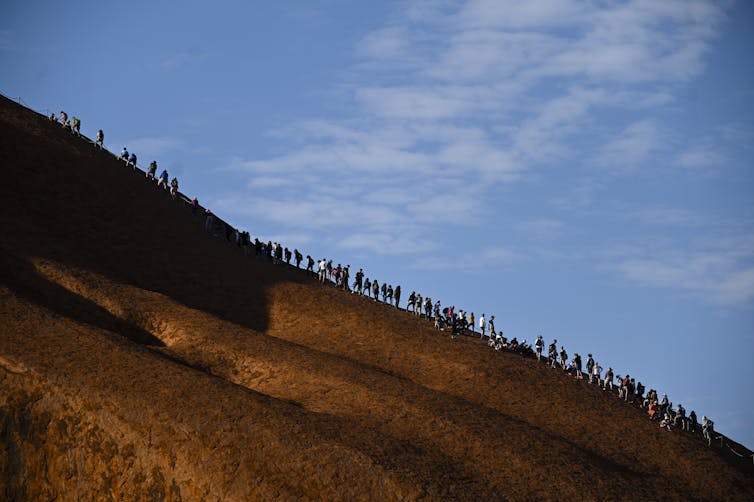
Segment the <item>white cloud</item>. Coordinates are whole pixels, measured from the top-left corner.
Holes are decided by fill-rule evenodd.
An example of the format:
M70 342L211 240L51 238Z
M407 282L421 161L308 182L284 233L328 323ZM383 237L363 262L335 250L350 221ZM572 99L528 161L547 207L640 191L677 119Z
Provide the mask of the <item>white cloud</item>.
M136 153L141 159L161 155L173 151L178 150L185 147L185 143L179 139L171 137L143 137L129 140L125 142L125 146L131 151Z
M358 60L336 93L353 112L343 118L306 120L272 133L271 138L286 146L277 156L233 160L232 167L250 174L249 186L273 190L276 197L254 203L253 212L283 226L297 227L304 221L346 237L344 245L377 251L364 236L401 241L407 220L416 226L410 240L395 248L407 252L424 248L437 224L463 225L486 216L490 200L501 184L535 178L534 171L548 167L595 163L608 167L601 174L629 173L665 149L671 132L659 120L641 117L673 101L677 85L702 72L704 55L725 14L717 4L706 1L677 1L584 2L573 0L512 1L505 0L411 1L386 24L363 36L353 49ZM575 209L589 207L603 182L582 177L564 195L550 200L555 207ZM554 219L543 219L520 229L543 239L555 237L560 230ZM604 124L604 115L617 116L629 109L633 122ZM360 221L358 230L350 223L355 217ZM606 137L604 130L618 132Z
M549 240L559 237L562 233L564 225L561 221L549 219L536 219L532 220L526 220L519 223L516 226L519 230L540 240Z
M171 71L177 70L189 65L206 59L206 54L200 51L193 50L191 51L183 51L168 56L162 59L157 65L164 70Z
M390 233L371 232L369 233L355 233L348 236L339 242L340 247L370 251L378 255L416 254L428 251L435 248L435 244L430 241L414 238L409 234L404 234L397 237Z
M415 264L416 268L428 270L477 270L494 268L510 264L523 262L528 260L528 258L511 249L504 247L491 247L468 253L458 257L434 256L419 259Z
M363 38L357 45L357 50L362 56L368 60L374 59L379 60L399 60L407 51L409 42L408 39L407 27L403 26L390 26L370 33Z
M601 148L594 159L594 163L605 169L614 171L641 166L653 153L661 149L665 144L662 129L656 121L651 119L645 119L631 124Z
M695 146L679 154L676 159L676 163L682 167L699 168L711 168L719 166L725 162L725 156L714 148L711 144Z
M643 223L653 225L687 225L699 221L698 217L689 211L681 209L664 207L648 207L632 213L631 217Z
M686 241L686 247L664 245L655 243L655 250L634 246L624 247L622 253L609 253L617 262L610 267L632 282L647 286L677 289L690 291L710 303L722 305L739 305L754 300L754 239L748 236L733 235L709 240L694 245Z

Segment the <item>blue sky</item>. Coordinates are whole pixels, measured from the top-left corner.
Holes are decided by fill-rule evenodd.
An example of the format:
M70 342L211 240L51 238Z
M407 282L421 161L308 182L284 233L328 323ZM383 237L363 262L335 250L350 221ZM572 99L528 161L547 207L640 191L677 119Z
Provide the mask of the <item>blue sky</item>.
M366 274L477 313L493 314L508 336L558 338L571 352L593 353L602 364L631 374L688 408L713 417L720 430L754 447L754 393L740 388L754 380L754 151L754 6L749 2L680 1L407 1L361 2L324 0L300 2L137 2L116 6L103 2L4 2L0 7L0 91L40 111L66 111L82 118L82 131L91 136L101 127L111 152L126 146L145 164L153 158L181 180L181 189L250 234L366 269Z

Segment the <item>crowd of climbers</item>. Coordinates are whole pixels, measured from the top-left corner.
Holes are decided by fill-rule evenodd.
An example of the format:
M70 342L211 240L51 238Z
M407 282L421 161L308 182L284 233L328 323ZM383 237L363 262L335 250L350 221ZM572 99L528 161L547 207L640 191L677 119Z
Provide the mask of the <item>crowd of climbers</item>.
M437 330L449 332L451 339L461 336L476 336L478 326L480 338L496 351L511 351L532 358L577 379L583 379L595 386L645 410L649 418L668 430L676 429L693 433L700 429L709 446L715 438L713 421L704 415L700 424L694 410L687 414L685 408L679 403L674 407L665 393L659 400L657 391L651 388L645 396L645 386L630 375L618 376L610 366L602 375L603 368L589 353L584 365L580 354L574 353L570 360L564 345L559 346L556 338L547 346L547 356L543 354L545 343L540 334L531 345L526 340L506 339L502 329L496 331L494 314L487 319L484 313L477 319L474 314L452 306L443 307L440 301L412 290L406 300L405 311L431 322ZM362 268L355 272L351 283L351 267L323 257L316 261L309 255L304 256L298 249L291 250L276 242L262 242L256 237L252 243L249 232L239 230L214 216L209 209L204 209L204 229L213 236L222 237L239 248L245 255L268 260L273 264L291 266L310 274L322 284L332 285L345 291L400 309L401 288L366 276ZM164 168L157 178L157 162L152 160L146 172L146 178L156 183L175 199L178 194L178 180L174 177L168 184L169 174ZM80 136L81 121L75 117L70 120L62 110L59 115L50 114L50 120L60 124L75 135ZM123 147L118 159L137 172L137 156ZM99 129L94 145L104 150L104 132ZM200 205L195 197L187 202L192 214L196 215Z

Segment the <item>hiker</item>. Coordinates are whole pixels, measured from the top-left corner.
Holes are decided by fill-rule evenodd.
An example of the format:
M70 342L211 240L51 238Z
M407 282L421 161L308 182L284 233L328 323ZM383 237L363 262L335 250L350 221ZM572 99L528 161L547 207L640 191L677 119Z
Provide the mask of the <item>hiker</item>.
M380 290L378 281L375 279L372 284L373 298L375 301L379 301L379 294Z
M212 233L214 236L214 217L210 210L209 209L205 209L205 231Z
M552 343L548 346L548 362L551 367L555 369L557 362L557 339L554 339Z
M303 260L303 255L299 252L298 248L294 249L294 258L296 265L296 269L300 268L301 261Z
M494 322L496 316L492 315L489 320L487 324L489 329L488 328L490 338L494 338L496 334Z
M67 127L68 125L68 116L65 112L61 110L59 117L59 120L61 124L63 127Z
M125 162L127 164L128 164L129 158L129 153L126 148L125 146L124 146L121 153L119 158Z
M594 381L598 386L601 385L601 373L603 369L596 361L590 373L590 382L591 384L594 379Z
M413 290L409 295L407 303L406 311L409 311L409 309L413 309L416 296L415 292Z
M96 138L96 146L97 146L101 149L105 148L103 144L104 140L104 134L102 129L99 129Z
M394 291L395 305L395 307L399 309L399 305L401 293L401 286L397 285Z
M163 169L163 170L160 175L157 183L158 187L162 187L163 189L167 189L168 185L168 177L169 177L168 173L166 169Z
M366 296L370 297L371 299L372 295L372 292L370 279L367 276L364 281L364 283L362 293L362 295L365 290L366 292Z
M481 332L480 338L483 339L486 337L486 323L485 314L483 313L480 318L479 320L480 334Z
M136 154L132 152L128 161L128 163L135 171L137 167L137 158Z
M614 388L613 383L613 378L614 374L612 369L610 366L605 374L605 378L603 382L603 390L607 390L608 386L609 386L611 392Z
M692 410L689 415L689 418L686 424L687 426L687 431L695 434L698 423L697 422L697 416L694 410Z
M387 292L387 296L388 304L392 306L393 304L393 299L394 291L392 285L388 285Z
M350 291L349 281L350 277L350 264L347 264L345 268L343 270L343 277L342 284L344 291Z
M324 284L326 276L326 262L325 258L322 258L318 263L318 274L319 282L323 284Z
M312 273L312 275L315 275L313 268L314 264L314 262L313 258L309 255L307 255L306 258L307 260L306 271Z
M192 214L195 215L196 213L196 211L199 205L198 199L195 196L190 203Z
M677 408L674 422L674 426L683 430L686 430L686 414L685 410L681 404L678 404Z
M535 349L538 361L541 361L541 357L544 346L544 343L542 335L538 335L538 336L535 342Z
M589 375L589 382L592 383L592 372L595 362L591 353L589 353L586 365L587 374Z
M475 317L473 312L470 312L467 317L467 321L470 326L471 326L471 330L475 335ZM482 324L482 321L480 318L480 328ZM483 334L482 337L483 339Z
M432 299L429 297L427 297L424 302L424 308L426 317L431 320L432 316Z
M81 122L79 118L73 116L72 120L73 124L72 128L72 132L78 136L80 136L80 130Z
M178 182L177 177L175 177L171 180L170 185L170 192L171 196L175 199L177 197L178 189Z
M361 268L356 272L355 277L354 286L354 292L359 293L357 294L362 294L363 290L363 285L364 273L362 268Z
M566 370L566 362L568 358L568 356L564 346L561 346L560 353L559 352L561 366L564 371Z
M581 357L578 353L574 353L573 363L574 363L576 374L576 378L579 379L583 379L582 366L582 361Z
M702 425L703 437L708 441L708 445L710 446L713 438L714 432L714 422L706 416L703 416L702 421Z
M645 390L645 386L639 381L636 385L636 390L635 395L637 399L638 399L640 403L643 401L643 395Z
M290 265L290 261L292 257L292 253L286 246L284 250L284 255L286 264Z
M417 293L415 297L414 304L414 315L418 317L421 317L421 310L422 298L421 294Z
M149 165L148 172L147 170L146 177L149 179L155 180L155 176L157 168L157 163L154 159Z

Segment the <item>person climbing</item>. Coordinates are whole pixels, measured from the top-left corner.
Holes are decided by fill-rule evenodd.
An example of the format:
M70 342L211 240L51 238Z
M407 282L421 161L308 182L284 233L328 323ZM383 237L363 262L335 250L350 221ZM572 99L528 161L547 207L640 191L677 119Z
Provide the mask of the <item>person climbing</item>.
M589 375L589 380L591 384L592 381L592 370L595 363L593 357L591 353L589 353L586 365L587 374Z
M538 335L538 336L535 342L535 349L538 361L541 361L541 357L544 346L544 343L542 335Z
M78 136L80 136L80 130L81 122L79 118L73 116L72 121L73 125L72 128L72 132Z
M168 180L169 176L168 173L166 169L164 169L161 173L158 180L158 187L162 187L163 189L167 189L168 187Z
M395 306L395 307L399 309L399 305L401 294L401 286L397 285L394 290Z
M412 291L409 296L407 301L407 305L406 310L409 311L409 309L413 309L415 301L416 295L415 291Z
M170 185L170 192L171 196L175 199L177 196L179 184L176 176L171 180Z
M128 163L135 171L137 168L137 158L136 154L132 152L129 159Z
M576 378L579 379L583 379L582 366L582 361L581 357L578 353L574 353L574 355L573 362L575 367L576 373Z
M155 176L157 168L157 163L154 159L149 165L148 172L147 170L146 177L150 179L155 180Z
M96 138L96 146L97 146L101 149L105 148L104 147L104 134L102 129L99 129Z
M354 291L359 294L362 294L363 289L363 285L364 273L361 267L355 274Z
M708 442L708 446L710 446L713 439L714 433L714 422L706 416L703 416L702 421L702 426L703 436Z
M127 164L128 164L129 158L129 152L128 152L126 147L124 146L121 153L119 158L125 162Z
M557 339L554 339L552 343L548 346L548 361L551 367L555 368L557 361Z

